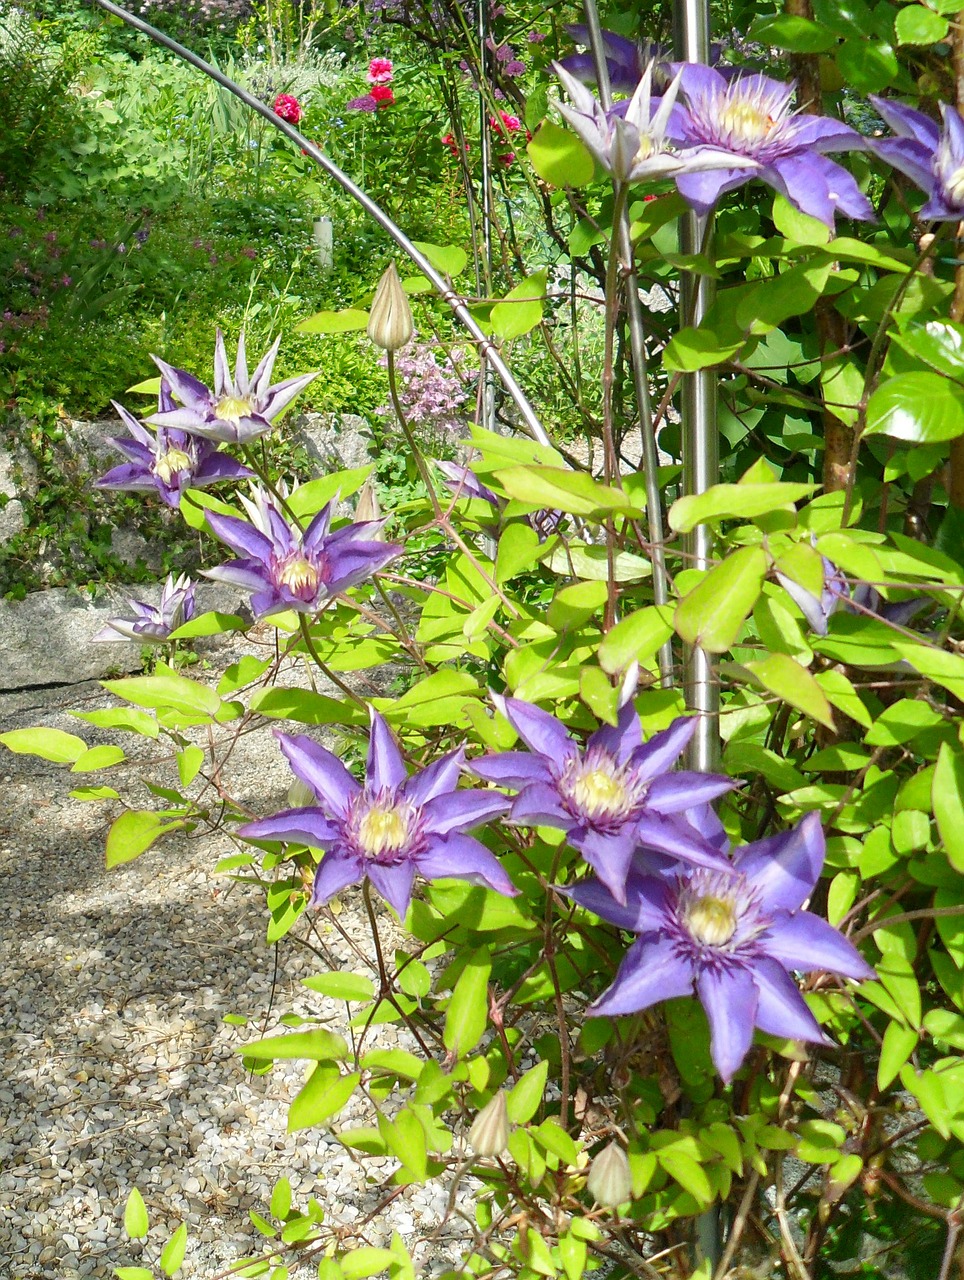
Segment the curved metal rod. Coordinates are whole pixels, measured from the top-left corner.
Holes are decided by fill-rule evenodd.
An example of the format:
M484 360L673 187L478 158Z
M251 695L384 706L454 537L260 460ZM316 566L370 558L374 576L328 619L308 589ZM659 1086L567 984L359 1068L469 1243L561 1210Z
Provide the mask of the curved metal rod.
M431 283L475 341L485 362L496 372L519 411L526 429L540 444L553 448L552 442L531 404L495 346L475 321L462 298L453 291L445 279L381 207L346 175L317 145L280 117L268 106L198 55L140 18L109 0L91 0L96 6L118 18L171 51L221 85L275 127L293 142L333 179L386 231Z

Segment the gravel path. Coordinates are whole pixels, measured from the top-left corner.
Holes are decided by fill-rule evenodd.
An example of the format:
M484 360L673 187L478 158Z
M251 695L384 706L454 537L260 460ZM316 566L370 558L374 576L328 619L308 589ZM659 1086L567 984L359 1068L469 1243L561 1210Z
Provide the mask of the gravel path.
M325 1130L286 1134L286 1107L303 1082L303 1063L279 1063L265 1076L250 1076L242 1068L237 1046L277 1029L284 1013L322 1013L345 1020L345 1008L306 992L298 980L326 966L291 939L274 949L265 942L265 908L261 893L212 874L218 858L232 850L224 838L168 839L130 865L106 872L103 855L107 813L101 805L71 800L67 791L78 782L65 768L0 749L0 861L5 921L0 937L0 1276L5 1280L74 1280L109 1277L117 1265L149 1265L176 1224L187 1221L190 1237L182 1277L211 1279L239 1257L259 1251L265 1242L248 1219L249 1208L266 1215L272 1187L282 1173L290 1179L297 1208L315 1195L331 1223L356 1223L375 1209L394 1162L360 1164ZM0 728L51 725L98 741L90 726L67 715L67 709L107 705L97 685L0 697ZM445 1212L445 1189L408 1188L364 1229L368 1243L385 1244L395 1228L410 1242L417 1227L431 1229ZM269 733L243 739L244 762L258 812L282 806L291 776ZM124 1201L135 1184L144 1195L153 1228L148 1247L126 1241L121 1224ZM337 921L352 937L368 937L358 891L349 891ZM319 930L332 953L357 972L359 963L331 923L319 919ZM418 1250L423 1261L443 1262L445 1251L438 1244ZM395 1028L383 1027L375 1045L403 1044ZM352 1102L336 1125L366 1123ZM226 1014L248 1017L245 1028L224 1022Z

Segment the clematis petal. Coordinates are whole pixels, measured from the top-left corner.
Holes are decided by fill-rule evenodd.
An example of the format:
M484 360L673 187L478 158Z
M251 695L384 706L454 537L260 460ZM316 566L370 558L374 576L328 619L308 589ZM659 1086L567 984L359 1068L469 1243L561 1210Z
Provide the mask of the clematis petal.
M305 735L291 735L275 732L280 746L296 776L310 786L326 807L337 817L344 817L351 799L362 789L336 756Z
M810 895L823 867L826 843L819 815L812 813L805 816L796 827L787 832L748 845L735 852L734 861L736 868L747 877L764 908L769 911L780 909L790 912L797 910Z
M701 970L696 980L697 992L709 1019L711 1034L711 1057L724 1082L728 1083L742 1063L751 1045L759 1000L757 989L747 969L735 966L723 969L707 967Z
M716 168L702 171L685 171L675 176L675 181L678 191L697 213L703 216L707 215L716 205L722 195L739 187L755 176L752 170L745 168Z
M393 544L372 542L355 544L332 557L332 579L326 583L328 596L333 596L351 588L380 570L403 553L403 547Z
M272 542L267 536L248 522L239 518L210 511L205 511L205 518L215 535L233 549L247 556L255 558L265 564L270 562L274 549Z
M684 771L675 771L655 778L648 787L646 799L647 808L659 814L677 814L706 803L724 794L736 785L733 780L725 776Z
M576 754L576 746L561 723L553 716L530 703L514 698L493 694L492 699L497 708L507 719L531 751L548 757L558 768L566 760Z
M442 836L454 831L467 830L507 811L511 803L509 798L495 791L453 790L428 801L421 808L428 832Z
M653 877L630 874L625 886L626 900L623 905L600 880L593 878L586 879L570 886L555 886L557 891L608 922L627 930L640 934L658 930L668 917L670 899L667 886Z
M365 864L361 859L343 852L333 850L324 854L315 875L309 906L316 907L324 905L334 896L350 885L358 883L365 877Z
M791 1040L803 1040L827 1044L832 1043L819 1026L795 984L780 964L767 958L761 958L753 962L751 972L759 997L755 1025L768 1034Z
M408 775L404 760L395 739L382 716L370 706L370 717L371 725L366 774L370 785L375 790L388 789L393 791L401 786L407 781Z
M671 855L695 865L718 869L728 867L729 863L720 851L701 836L697 830L680 817L643 813L634 825L637 844L643 849Z
M168 383L173 393L187 409L205 413L214 408L210 389L188 372L174 368L156 356L151 356ZM154 421L161 416L157 414L147 420Z
M244 330L242 329L239 335L236 356L234 386L241 397L246 397L250 390ZM276 339L275 350L280 342L280 336Z
M574 822L573 816L562 806L556 787L537 782L526 786L513 801L510 818L511 822L532 826L544 825L566 829L572 826Z
M275 385L259 399L261 417L271 424L298 395L303 389L319 376L319 370L308 374L293 377Z
M887 99L871 94L869 100L878 112L895 133L904 138L915 140L932 152L937 149L940 139L940 129L936 122L925 114L898 101Z
M303 843L312 847L323 849L339 838L340 828L328 819L323 810L317 807L303 807L282 812L271 817L245 824L238 829L238 834L247 839L293 842Z
M594 870L603 884L620 904L626 903L626 882L637 844L634 828L628 825L613 833L602 833L586 827L580 826L570 830L567 836L569 843L575 847Z
M643 745L641 724L637 711L630 700L619 711L616 726L604 725L592 734L587 744L587 751L599 747L623 766L633 753Z
M426 849L415 858L415 863L420 874L427 879L444 878L455 878L486 887L507 896L517 896L519 891L513 884L496 856L478 840L465 834L455 833L444 838L432 839Z
M502 753L484 756L471 761L468 766L472 772L482 779L504 786L521 788L536 782L550 784L552 780L552 772L545 758L525 751L511 750Z
M632 764L641 779L655 778L671 769L690 742L696 730L698 721L696 717L679 717L668 728L657 733L633 753Z
M660 1001L692 994L694 975L691 963L679 954L671 940L661 934L646 933L634 943L621 964L613 984L585 1010L591 1017L624 1015L638 1012Z
M214 361L214 394L217 399L226 394L231 386L230 372L227 358L224 339L222 331L218 327L216 334Z
M157 487L153 476L142 462L128 462L115 467L94 481L94 486L98 488L111 489L152 489Z
M803 972L826 971L857 980L874 978L874 972L853 945L837 929L821 918L807 911L799 911L792 915L777 915L760 944L764 951L787 968Z
M260 562L248 559L242 559L225 563L207 570L200 570L203 576L213 581L223 582L250 591L261 591L269 585L267 576Z
M454 791L460 778L464 761L464 750L461 748L444 756L410 778L405 787L406 798L416 805L422 806L436 797Z
M268 390L273 369L280 345L281 339L280 334L275 340L271 347L259 363L251 380L251 392L256 399L260 399Z
M416 868L414 861L406 860L390 863L381 863L370 859L367 864L368 877L377 891L395 911L401 921L405 919L411 900L412 890Z

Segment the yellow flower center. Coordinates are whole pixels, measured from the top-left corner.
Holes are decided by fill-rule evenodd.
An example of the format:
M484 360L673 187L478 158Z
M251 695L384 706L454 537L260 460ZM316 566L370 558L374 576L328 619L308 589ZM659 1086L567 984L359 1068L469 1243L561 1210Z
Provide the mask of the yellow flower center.
M220 398L215 406L216 415L219 420L230 422L237 427L242 417L250 416L254 407L250 399L227 395Z
M943 182L950 201L955 205L964 205L964 166L960 166L950 172Z
M688 906L685 912L685 924L691 935L696 941L708 946L722 946L730 940L735 932L737 923L737 915L732 900L712 895L705 895L697 899Z
M400 851L404 848L409 838L411 809L407 805L373 804L362 817L357 826L357 839L366 854L373 857Z
M278 574L278 584L286 586L295 594L307 591L313 591L317 588L319 581L319 573L313 564L302 554L295 554L283 565Z
M772 116L764 113L759 107L744 99L737 98L731 101L725 101L720 107L718 126L721 133L728 135L731 141L747 144L759 144L765 140L776 123Z
M599 768L590 768L576 774L570 785L569 792L571 800L581 813L589 818L609 818L625 812L629 804L629 794L622 780L611 773Z
M154 463L154 470L164 483L170 484L173 476L182 471L190 470L191 460L187 453L178 449L170 449L159 455Z

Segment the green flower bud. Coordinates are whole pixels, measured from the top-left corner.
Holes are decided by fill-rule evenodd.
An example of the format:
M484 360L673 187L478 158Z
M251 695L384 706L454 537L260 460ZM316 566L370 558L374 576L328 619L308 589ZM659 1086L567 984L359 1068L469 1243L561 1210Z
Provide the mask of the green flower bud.
M414 331L412 312L393 261L383 274L377 287L371 308L367 330L368 337L377 345L390 352L396 352L408 342Z
M617 1142L613 1141L592 1160L587 1182L587 1189L601 1207L615 1208L631 1199L632 1181L627 1156Z
M287 803L290 808L302 808L317 805L318 801L314 791L311 787L300 779L295 779L290 786L287 793Z
M479 1157L493 1157L499 1155L506 1150L509 1136L508 1116L504 1091L498 1091L478 1114L470 1129L468 1137L469 1144Z

